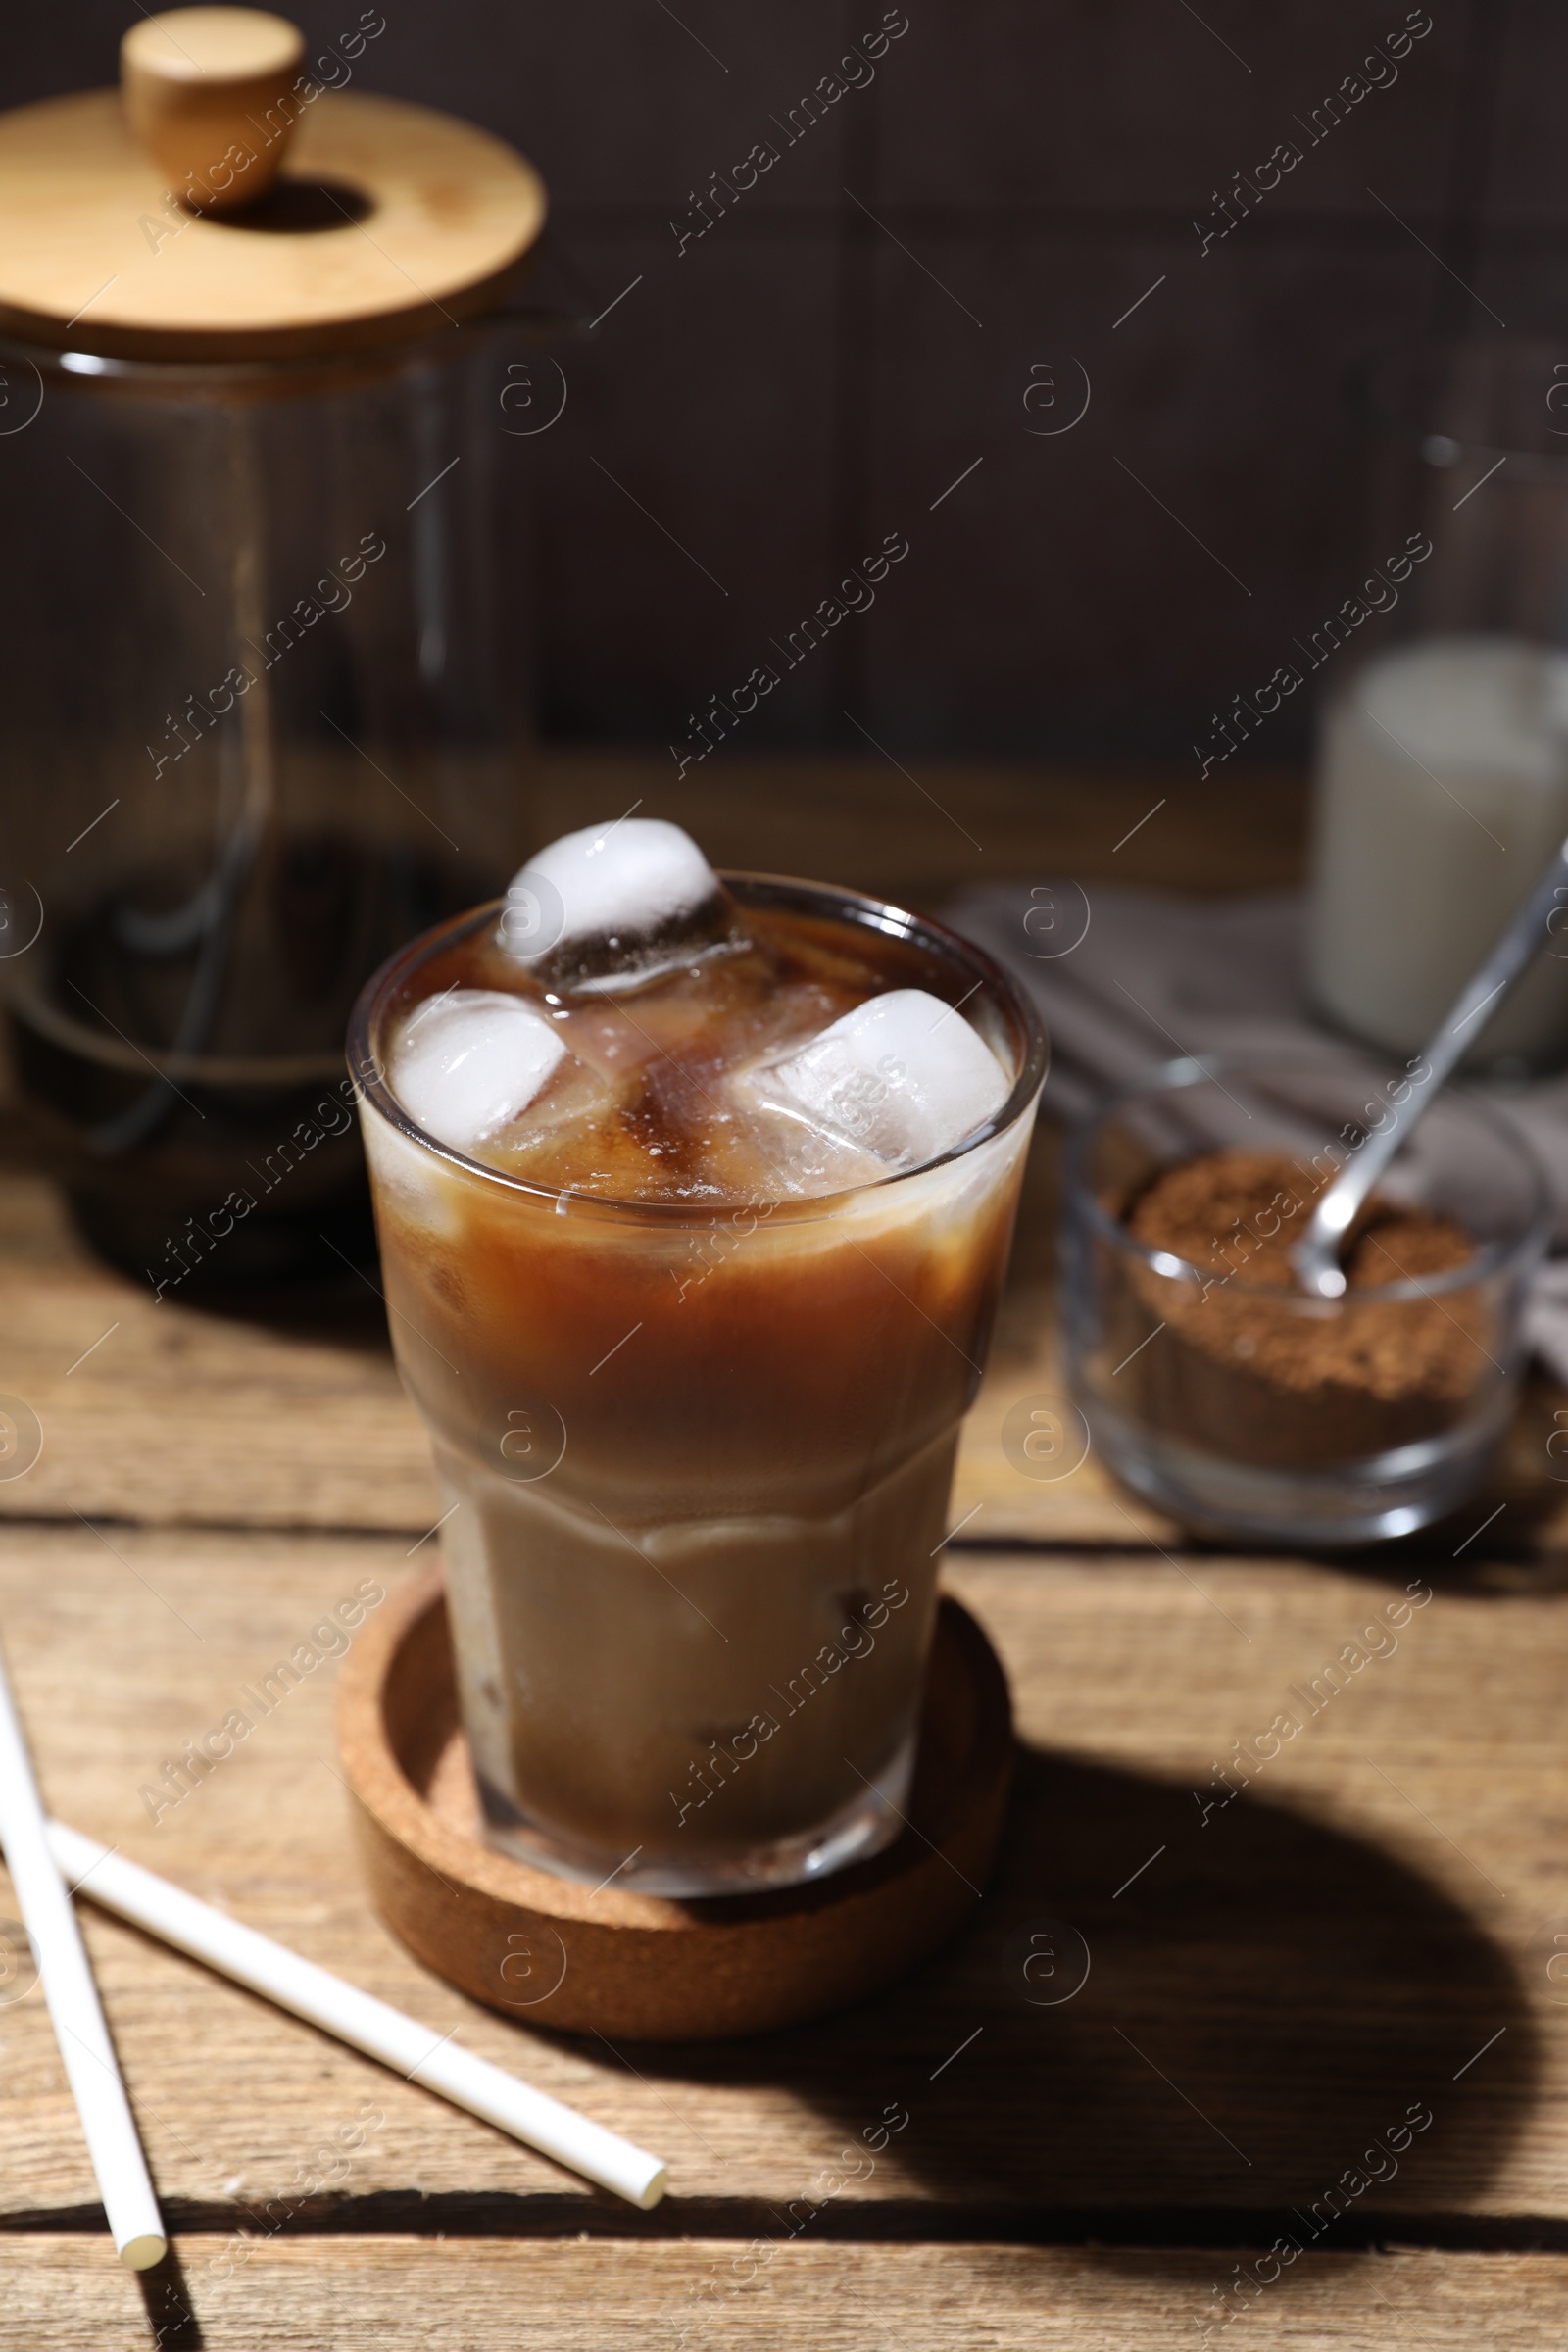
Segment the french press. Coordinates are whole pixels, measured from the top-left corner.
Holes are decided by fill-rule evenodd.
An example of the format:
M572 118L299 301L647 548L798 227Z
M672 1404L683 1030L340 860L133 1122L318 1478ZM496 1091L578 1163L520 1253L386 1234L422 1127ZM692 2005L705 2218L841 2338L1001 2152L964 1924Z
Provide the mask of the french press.
M501 887L528 848L529 665L528 451L565 386L527 319L502 307L544 222L543 184L518 153L466 122L363 90L385 21L371 9L318 58L281 18L199 7L138 22L123 42L122 83L0 114L0 966L16 1095L88 1239L156 1293L287 1280L364 1254L369 1232L342 1038L363 979L404 938Z

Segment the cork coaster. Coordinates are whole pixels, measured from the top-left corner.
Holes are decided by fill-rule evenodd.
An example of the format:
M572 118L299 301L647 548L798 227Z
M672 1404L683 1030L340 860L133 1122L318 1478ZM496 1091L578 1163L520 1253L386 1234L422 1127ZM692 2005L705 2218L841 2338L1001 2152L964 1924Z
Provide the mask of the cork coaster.
M338 1734L370 1897L387 1923L421 1962L469 1995L526 2023L652 2040L716 2039L785 2027L844 2006L919 1964L953 1934L975 1907L997 1853L1013 1754L1006 1677L980 1625L951 1596L941 1601L923 1708L908 1829L883 1853L808 1886L691 1902L577 1886L524 1866L485 1845L467 1745L459 1723L443 1585L438 1573L405 1587L362 1635L340 1671Z

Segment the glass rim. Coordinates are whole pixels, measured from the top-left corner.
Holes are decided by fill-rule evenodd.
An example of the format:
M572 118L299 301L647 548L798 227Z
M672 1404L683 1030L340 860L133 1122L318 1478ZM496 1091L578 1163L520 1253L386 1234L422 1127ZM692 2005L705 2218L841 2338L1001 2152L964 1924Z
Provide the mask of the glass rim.
M1445 1273L1348 1289L1339 1300L1326 1301L1293 1290L1255 1294L1317 1315L1346 1312L1355 1305L1444 1297L1529 1262L1548 1242L1555 1212L1552 1191L1538 1152L1522 1132L1464 1088L1441 1087L1432 1102L1461 1106L1511 1154L1528 1180L1532 1196L1525 1224L1512 1242L1479 1243L1470 1258ZM1172 1251L1146 1244L1103 1208L1085 1180L1088 1155L1099 1131L1120 1112L1156 1094L1173 1094L1226 1072L1254 1071L1260 1062L1277 1069L1281 1056L1264 1048L1204 1055L1182 1055L1160 1063L1095 1104L1075 1122L1066 1151L1064 1203L1070 1213L1081 1215L1098 1237L1164 1278L1213 1286L1220 1277ZM1319 1058L1326 1070L1334 1067L1333 1052L1326 1044ZM1309 1050L1295 1057L1303 1062L1314 1058Z
M987 952L931 917L918 915L868 894L794 877L721 868L717 877L742 903L785 903L901 940L930 944L939 956L967 966L978 986L989 985L1015 1026L1019 1067L1008 1095L994 1116L951 1150L911 1168L828 1194L772 1200L771 1216L793 1225L843 1213L849 1203L872 1198L964 1157L1013 1129L1035 1102L1048 1072L1050 1044L1039 1014L1015 981ZM420 1128L397 1099L373 1052L373 1030L394 989L436 954L499 919L507 902L501 896L427 930L396 952L367 981L351 1014L347 1042L348 1069L361 1095L394 1130L467 1175L538 1202L569 1201L571 1210L605 1221L675 1228L756 1208L760 1200L642 1200L537 1184L472 1158Z

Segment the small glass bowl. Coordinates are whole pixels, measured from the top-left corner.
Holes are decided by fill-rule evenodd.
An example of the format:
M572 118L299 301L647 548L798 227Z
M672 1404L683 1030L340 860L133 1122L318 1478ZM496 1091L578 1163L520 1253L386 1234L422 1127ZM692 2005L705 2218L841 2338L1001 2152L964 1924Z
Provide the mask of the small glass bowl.
M1526 1287L1550 1232L1551 1200L1538 1160L1516 1130L1460 1092L1440 1095L1388 1166L1375 1198L1453 1218L1475 1239L1475 1254L1456 1269L1352 1290L1336 1302L1235 1280L1265 1230L1308 1213L1314 1190L1370 1133L1400 1113L1406 1085L1356 1072L1342 1049L1173 1060L1116 1097L1082 1123L1070 1145L1063 1231L1064 1315L1070 1386L1104 1460L1130 1489L1196 1530L1214 1537L1319 1549L1404 1536L1451 1511L1481 1484L1512 1412L1524 1355L1522 1310ZM1123 1220L1161 1170L1224 1148L1284 1153L1301 1172L1250 1233L1234 1225L1214 1235L1204 1264L1146 1245Z

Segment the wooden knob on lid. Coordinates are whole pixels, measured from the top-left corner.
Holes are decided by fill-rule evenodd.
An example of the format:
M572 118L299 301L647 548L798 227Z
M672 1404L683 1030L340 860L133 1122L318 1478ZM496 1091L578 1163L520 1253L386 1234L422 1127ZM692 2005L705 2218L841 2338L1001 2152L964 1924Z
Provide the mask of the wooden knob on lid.
M137 24L124 36L122 88L77 92L0 113L0 333L71 351L140 361L270 361L330 355L425 334L448 335L459 321L497 307L516 277L543 225L548 197L536 172L516 151L471 124L343 82L361 78L360 59L388 26L379 10L366 10L354 34L340 35L332 88L308 72L300 33L284 20L257 11L214 7L173 10Z
M234 211L254 203L272 184L303 105L296 84L301 76L306 45L299 29L281 17L247 8L192 7L147 17L125 32L121 47L122 96L133 131L167 177L169 187L193 209L212 214Z

